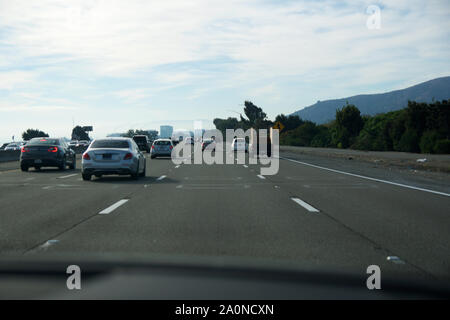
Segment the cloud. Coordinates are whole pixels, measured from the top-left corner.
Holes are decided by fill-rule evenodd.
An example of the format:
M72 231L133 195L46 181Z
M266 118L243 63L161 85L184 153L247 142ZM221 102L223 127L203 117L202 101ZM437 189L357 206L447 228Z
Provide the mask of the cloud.
M340 1L194 0L154 1L132 0L63 1L51 0L0 0L0 90L7 90L11 95L8 105L27 105L56 106L72 106L94 110L107 106L116 109L148 106L155 114L166 115L165 110L170 107L180 117L213 118L231 104L235 105L254 95L271 117L287 109L308 105L318 100L381 90L391 90L393 85L413 84L450 73L450 3L446 1ZM381 7L381 30L368 30L366 8L373 3ZM42 101L43 97L66 100L71 103ZM20 96L24 92L35 96Z
M20 87L28 83L32 82L35 78L36 77L34 73L33 72L19 71L8 71L6 72L0 72L0 90L12 90L18 87Z

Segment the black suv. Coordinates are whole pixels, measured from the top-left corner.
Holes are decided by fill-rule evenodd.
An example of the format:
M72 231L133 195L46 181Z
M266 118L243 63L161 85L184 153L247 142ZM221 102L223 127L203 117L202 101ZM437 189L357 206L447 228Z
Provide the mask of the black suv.
M145 151L148 153L150 153L150 145L148 137L145 135L136 135L132 138L138 146L140 151Z

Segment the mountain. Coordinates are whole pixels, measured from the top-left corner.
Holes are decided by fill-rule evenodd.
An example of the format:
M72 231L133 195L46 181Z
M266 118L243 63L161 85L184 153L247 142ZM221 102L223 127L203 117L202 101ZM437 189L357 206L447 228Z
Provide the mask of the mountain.
M373 115L398 110L406 107L408 100L419 102L432 102L432 100L445 100L450 99L450 77L441 77L412 86L405 89L378 94L368 94L358 95L340 99L321 101L293 113L295 115L299 115L302 119L312 121L321 124L329 122L335 118L336 109L342 108L346 103L353 104L360 109L362 115Z

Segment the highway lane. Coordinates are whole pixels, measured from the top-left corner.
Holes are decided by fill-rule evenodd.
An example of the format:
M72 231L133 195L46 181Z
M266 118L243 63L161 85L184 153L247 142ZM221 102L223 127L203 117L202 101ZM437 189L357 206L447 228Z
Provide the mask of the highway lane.
M82 181L78 170L33 172L3 171L0 177L1 234L0 252L33 255L62 252L103 254L120 252L251 257L295 261L309 268L325 267L342 271L364 273L368 265L378 264L386 274L448 280L450 276L449 237L450 223L448 214L449 198L322 170L282 159L279 174L259 178L259 165L175 165L168 159L147 159L148 170L146 178L134 181L126 177L106 177L88 182ZM406 264L396 264L385 259L393 254L399 256ZM107 214L98 213L122 200L128 200ZM320 212L314 212L305 204L309 204Z

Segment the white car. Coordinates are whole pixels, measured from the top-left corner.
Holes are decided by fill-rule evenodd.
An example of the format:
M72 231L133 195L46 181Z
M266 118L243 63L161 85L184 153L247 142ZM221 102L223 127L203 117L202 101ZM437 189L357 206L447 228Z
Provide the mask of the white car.
M194 139L191 137L186 137L185 140L185 144L189 144L193 145L194 143Z
M86 147L90 145L90 142L86 140L81 140L78 142L78 146L84 146Z
M248 145L244 138L234 138L234 139L231 145L231 149L234 151L241 151L248 152Z
M97 139L93 141L85 152L83 153L81 166L82 176L83 180L90 181L92 174L99 178L103 175L109 175L113 174L120 175L130 175L136 179L139 177L145 177L146 173L146 159L139 149L136 143L130 138L107 138L103 139Z

